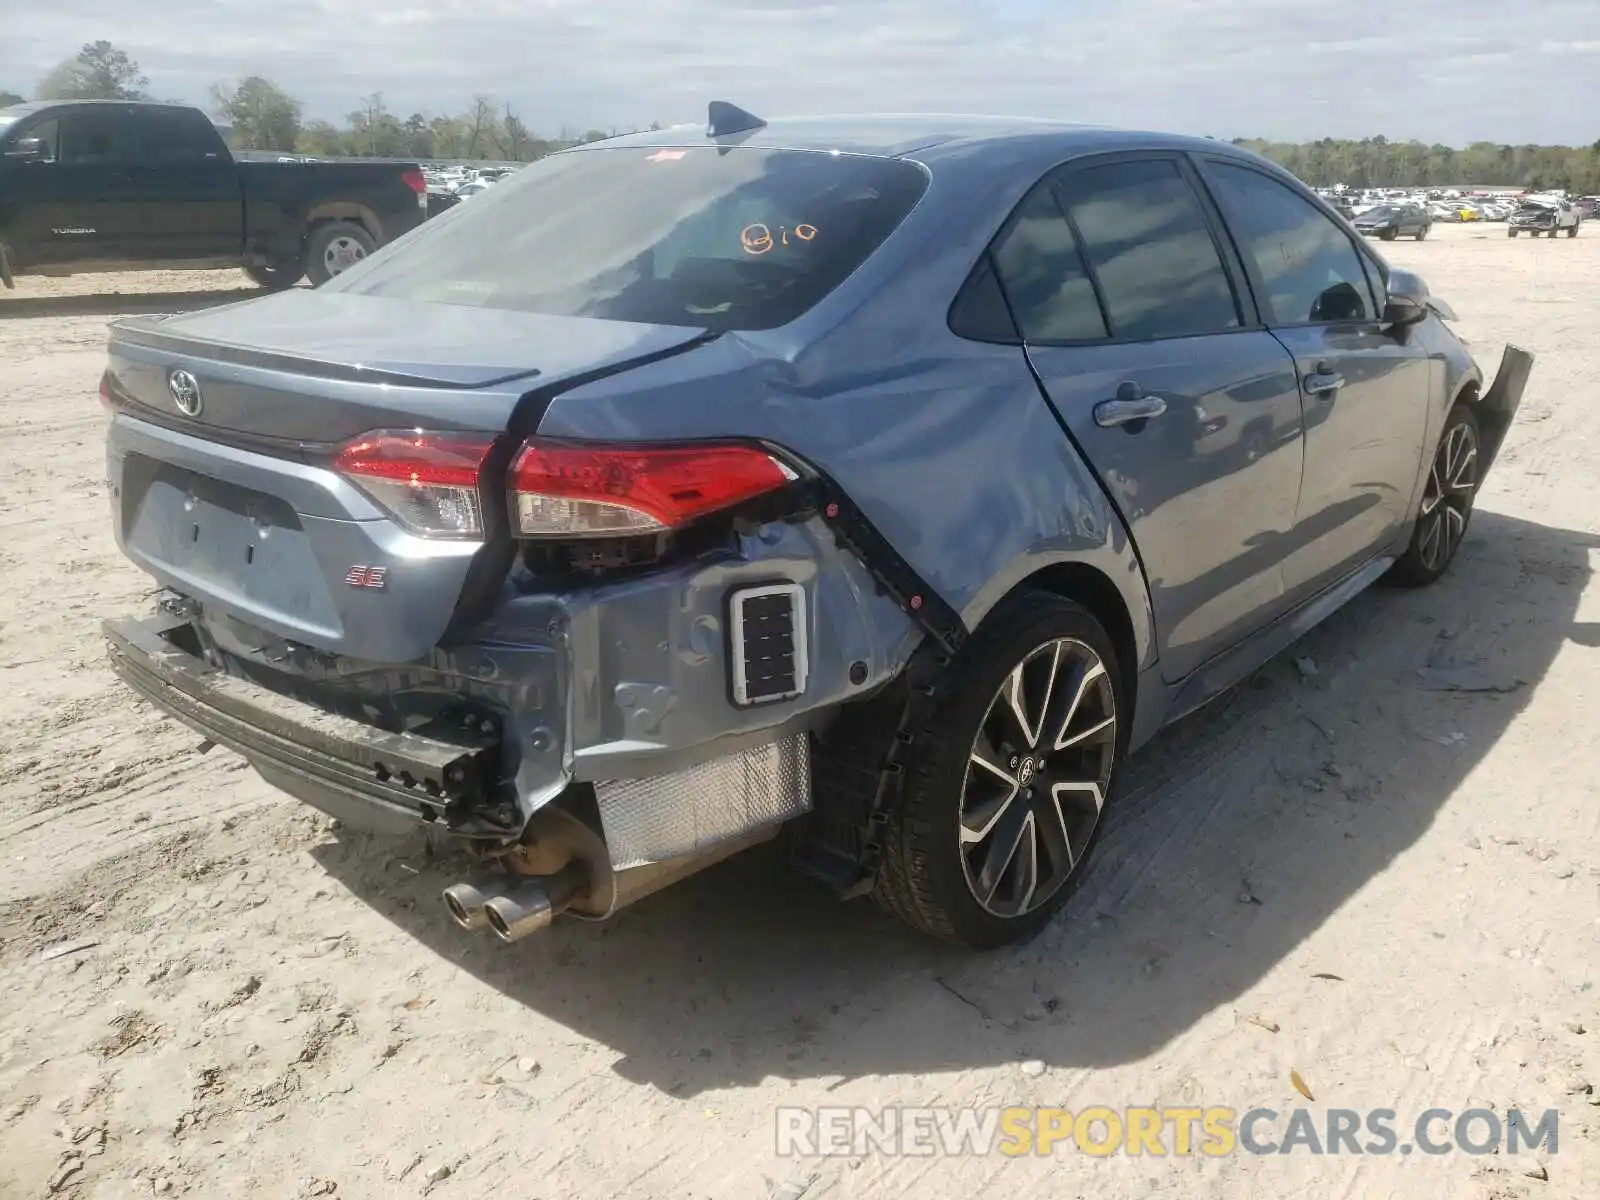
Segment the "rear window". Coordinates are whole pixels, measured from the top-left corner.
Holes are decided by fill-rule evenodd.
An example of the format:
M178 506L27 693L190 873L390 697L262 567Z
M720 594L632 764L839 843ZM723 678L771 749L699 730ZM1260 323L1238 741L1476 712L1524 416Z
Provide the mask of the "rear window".
M683 326L719 331L771 329L794 320L830 292L874 252L917 202L927 185L922 168L904 160L794 150L624 147L563 153L540 160L419 229L391 250L328 282L326 289L391 298Z

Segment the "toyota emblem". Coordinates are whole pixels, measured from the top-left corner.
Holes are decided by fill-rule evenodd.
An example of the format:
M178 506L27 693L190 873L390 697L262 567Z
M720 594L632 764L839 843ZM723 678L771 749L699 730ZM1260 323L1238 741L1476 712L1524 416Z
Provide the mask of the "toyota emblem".
M179 410L190 417L198 416L202 410L203 402L198 382L192 374L183 370L173 370L168 377L169 392L174 403Z

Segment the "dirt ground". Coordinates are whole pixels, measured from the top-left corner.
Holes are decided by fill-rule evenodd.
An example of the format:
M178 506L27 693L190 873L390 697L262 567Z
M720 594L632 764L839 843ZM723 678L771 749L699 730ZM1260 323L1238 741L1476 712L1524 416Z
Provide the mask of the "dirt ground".
M1164 734L1130 765L1093 870L1063 918L1026 947L972 957L918 939L863 904L839 906L757 860L737 861L641 904L606 926L567 924L511 949L454 929L437 898L456 864L421 841L379 841L337 829L124 692L104 667L98 620L143 611L152 586L116 553L102 480L102 413L94 394L107 318L243 296L235 273L30 280L0 297L0 1049L0 1196L393 1197L857 1197L982 1195L1004 1186L1016 1197L1592 1197L1599 1194L1600 972L1600 591L1591 580L1600 559L1600 231L1576 241L1507 240L1501 227L1457 226L1383 250L1449 300L1486 371L1510 339L1539 355L1532 383L1453 573L1433 590L1366 594L1224 701ZM1302 1104L1291 1071L1324 1108L1397 1109L1401 1128L1426 1108L1560 1109L1558 1152L1535 1155L1131 1157L777 1157L775 1105L1219 1105L1287 1111Z

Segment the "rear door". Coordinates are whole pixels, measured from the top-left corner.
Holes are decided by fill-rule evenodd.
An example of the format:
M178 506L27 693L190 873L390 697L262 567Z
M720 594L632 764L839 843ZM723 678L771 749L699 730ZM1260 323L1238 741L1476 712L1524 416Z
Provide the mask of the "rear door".
M1300 411L1293 362L1280 344L1246 312L1213 220L1183 159L1170 153L1102 157L1071 165L1048 178L1024 201L995 249L995 264L1027 342L1027 353L1054 409L1096 471L1130 529L1146 572L1162 646L1162 672L1170 680L1181 679L1282 610L1284 589L1278 564L1300 485Z
M1381 320L1383 283L1346 232L1313 201L1284 182L1243 161L1206 156L1203 172L1234 233L1259 305L1274 334L1293 354L1300 379L1306 433L1304 470L1291 554L1284 566L1286 586L1297 599L1327 587L1391 546L1403 532L1418 474L1429 407L1432 375L1426 350L1405 330L1388 331Z
M140 202L140 218L148 255L156 260L179 261L238 257L242 252L243 209L236 168L219 133L200 110L155 106L134 110L141 152L134 171Z

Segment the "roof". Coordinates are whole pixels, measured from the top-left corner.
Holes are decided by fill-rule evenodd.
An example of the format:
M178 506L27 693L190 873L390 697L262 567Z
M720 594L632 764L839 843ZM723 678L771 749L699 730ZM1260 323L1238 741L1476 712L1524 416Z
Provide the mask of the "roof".
M710 140L703 125L679 125L660 130L621 136L575 149L628 146L703 146L709 144L830 151L889 156L927 157L934 151L968 150L984 143L1039 141L1064 146L1115 148L1116 144L1167 145L1186 148L1227 146L1215 141L1063 121L1012 116L961 114L865 114L776 118L755 129Z
M144 107L183 108L191 108L195 106L170 101L96 99L63 99L59 100L31 101L0 108L0 112L22 115L57 107L91 105L110 105Z

